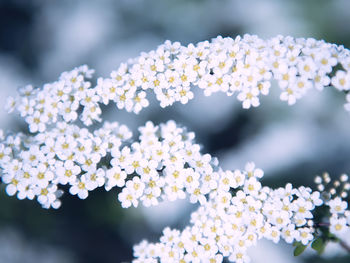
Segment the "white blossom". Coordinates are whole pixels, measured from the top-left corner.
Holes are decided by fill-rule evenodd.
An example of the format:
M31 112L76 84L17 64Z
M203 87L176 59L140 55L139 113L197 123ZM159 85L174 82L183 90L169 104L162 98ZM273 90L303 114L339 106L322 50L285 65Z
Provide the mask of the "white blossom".
M35 199L45 208L58 208L61 204L59 199L62 194L61 185L67 185L71 194L83 199L88 198L88 192L102 186L108 191L117 186L121 188L117 198L124 208L141 204L147 207L157 205L164 200L172 201L189 197L189 202L201 204L192 215L190 224L182 231L165 229L158 243L142 242L134 247L136 262L222 262L225 257L234 262L249 262L246 250L264 237L276 243L283 239L289 244L296 240L307 246L313 239L316 233L313 222L315 206L327 205L331 214L329 220L331 233L338 235L349 229L349 215L348 204L343 199L350 187L345 187L340 195L330 192L331 199L325 201L322 194L307 187L294 188L291 184L275 189L263 187L260 180L265 173L251 162L247 163L244 170L224 171L219 165L217 159L208 154L201 153L199 145L195 143L193 133L171 121L158 125L148 122L139 129L140 135L135 140L127 126L116 123L102 123L102 127L92 132L75 124L79 118L86 127L102 120L101 104L113 103L120 109L136 113L149 106L148 93L154 92L161 107L167 107L178 101L185 104L194 98L194 90L197 86L208 96L216 92L223 92L229 96L236 92L237 98L245 109L260 106L260 95L268 95L272 80L276 80L281 91L280 99L291 105L304 96L313 88L320 90L331 84L338 90L347 92L350 88L349 59L349 50L318 40L277 36L265 41L255 36L245 35L234 39L218 37L212 40L186 46L168 41L156 49L120 65L108 78L99 78L95 87L89 80L94 72L84 65L67 72L63 72L57 81L35 88L28 86L20 89L17 97L7 99L8 112L17 111L27 122L30 134L0 134L0 176L8 195L16 195L20 199ZM350 111L350 96L346 95L345 110ZM349 177L343 176L342 183L346 184Z

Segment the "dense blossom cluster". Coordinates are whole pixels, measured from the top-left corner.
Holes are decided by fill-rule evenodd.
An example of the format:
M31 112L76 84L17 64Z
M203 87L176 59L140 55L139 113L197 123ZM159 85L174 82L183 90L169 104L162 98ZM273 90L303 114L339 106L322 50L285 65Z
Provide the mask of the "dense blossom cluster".
M137 258L134 262L155 262L222 262L225 256L232 262L248 262L247 249L256 244L259 239L265 238L277 243L282 239L288 243L299 242L305 246L315 239L315 230L312 213L316 206L324 205L329 206L331 215L330 220L330 231L335 234L350 233L350 212L347 208L347 202L338 197L336 197L325 204L319 191L312 192L311 188L305 187L293 188L291 184L274 190L267 187L262 187L258 180L262 173L260 169L254 169L254 163L248 163L244 171L235 171L239 179L239 183L231 183L229 189L218 189L211 192L209 201L203 205L191 215L191 226L186 227L183 231L167 228L164 231L159 243L150 243L143 241L134 247L134 254Z
M24 87L19 90L19 94L16 99L9 97L6 107L10 113L16 109L29 125L30 133L43 132L51 125L55 126L59 122L65 122L70 123L76 121L78 117L78 111L83 108L80 118L86 125L90 125L94 121L101 121L100 117L101 111L99 105L100 97L96 95L96 88L92 88L90 82L85 80L92 77L94 71L85 66L81 66L69 72L62 73L58 81L46 84L41 88L36 88L30 85Z
M321 90L325 87L331 85L341 91L348 92L350 88L350 51L343 47L310 38L306 39L278 36L268 40L262 40L256 36L245 35L236 39L217 37L210 42L206 41L194 45L182 46L177 42L173 43L167 41L155 50L148 53L143 53L138 57L130 60L111 73L110 78L99 78L94 88L86 79L90 78L93 72L84 65L69 72L64 72L56 82L44 85L43 89L34 89L31 85L21 89L19 98L8 100L8 107L10 111L16 109L29 125L31 132L43 132L47 126L61 120L68 122L75 121L78 116L77 111L82 108L81 120L88 126L94 121L100 121L101 110L99 103L107 104L112 100L118 108L137 113L150 104L145 95L147 90L153 90L162 108L179 101L184 104L194 97L192 89L197 86L208 96L215 92L221 91L230 96L235 93L245 109L259 106L259 95L268 95L271 84L271 80L275 79L282 91L280 99L294 105L297 100L304 96L309 89L314 88ZM350 110L350 94L346 98L345 110Z
M101 121L101 105L114 101L118 108L137 113L149 104L145 93L152 89L163 108L177 102L186 103L194 97L191 90L197 85L207 95L220 91L230 95L236 93L244 108L260 106L259 95L267 95L274 78L282 90L281 99L293 104L312 87L320 90L329 85L347 93L350 88L350 51L342 47L312 39L297 39L279 36L266 41L246 34L243 38L218 38L185 47L168 41L157 49L121 65L118 70L112 72L110 78L99 78L94 88L88 80L94 71L84 66L62 73L58 81L36 88L29 86L20 89L18 98L9 98L7 107L10 112L16 110L28 123L30 134L5 134L0 130L0 176L9 195L16 195L20 199L36 199L45 208L59 208L64 184L72 195L85 199L92 190L102 186L108 191L116 187L121 188L117 197L123 207L156 205L163 200L172 201L188 197L190 202L200 204L199 209L191 215L191 224L182 231L165 229L159 243L142 242L134 248L135 262L222 262L224 257L236 262L248 262L247 249L263 237L276 243L283 238L288 244L296 241L305 246L314 240L318 223L313 221L315 208L322 205L330 211L324 218L328 223L330 232L336 235L350 232L350 213L346 199L350 188L347 175L343 175L328 192L324 189L330 181L329 176L317 177L318 192L306 187L293 188L291 184L277 189L262 186L259 180L263 175L263 171L255 167L254 163L248 163L244 170L224 171L219 165L217 159L200 152L200 146L194 142L195 135L172 121L157 126L150 122L139 128L139 139L132 139L132 132L123 124L105 122L99 130L91 131L77 125L78 116L87 127L95 121ZM350 111L350 93L346 98L345 110Z
M86 198L88 194L88 190L92 190L105 184L105 177L106 169L102 165L102 160L111 149L116 149L131 136L131 132L123 125L106 123L102 128L91 133L86 129L73 125L69 125L63 122L59 122L55 128L46 131L33 136L20 133L6 136L0 144L0 166L2 169L2 181L7 184L6 191L9 195L16 195L20 199L28 198L32 199L36 196L38 201L46 208L57 208L61 205L58 199L62 194L62 191L58 189L58 184L65 185L70 185L70 193L77 194L81 198ZM108 180L106 184L111 184Z
M156 205L160 199L173 200L184 198L189 192L191 202L206 201L205 195L217 187L216 181L223 176L215 171L218 162L208 154L201 155L199 145L193 142L194 134L179 127L172 120L167 123L155 126L149 121L144 127L140 127L140 137L138 142L134 142L130 139L132 135L127 126L116 123L106 123L92 134L85 128L81 128L61 122L57 123L57 127L38 134L34 136L26 136L22 134L10 135L6 137L0 145L0 166L2 170L2 181L7 185L6 190L9 195L17 194L18 199L33 199L36 195L39 202L46 208L52 207L58 208L60 204L58 198L63 192L58 188L58 184L70 186L69 192L84 200L88 195L88 191L104 186L107 191L116 186L124 187L119 195L119 199L123 207L137 206L140 199L145 206Z

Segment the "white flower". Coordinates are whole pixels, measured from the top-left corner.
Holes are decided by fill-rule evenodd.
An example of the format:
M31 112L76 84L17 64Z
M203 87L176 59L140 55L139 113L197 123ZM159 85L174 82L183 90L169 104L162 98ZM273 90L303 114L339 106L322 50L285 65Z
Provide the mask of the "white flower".
M44 132L46 128L46 123L48 122L48 118L46 115L42 114L38 111L35 111L33 115L28 115L30 116L26 117L26 121L29 125L29 128L31 133L40 132Z
M278 228L274 226L273 225L270 229L269 234L270 235L266 237L271 240L275 243L278 243L279 242L281 233L280 232Z
M244 188L243 188L246 194L247 193L251 195L257 195L259 190L261 189L261 183L254 177L252 177L245 181Z
M342 200L340 197L336 197L328 202L328 206L330 207L330 212L333 214L340 214L344 213L344 212L348 206L347 202Z
M261 82L257 84L257 86L259 90L260 94L264 95L268 95L269 94L270 86L271 88L271 83L267 81L263 81L265 82Z
M0 144L0 162L4 164L8 163L10 159L10 155L12 151L10 147L6 147L4 144Z
M135 172L140 166L140 163L143 157L142 153L138 151L137 151L133 153L129 156L129 159L126 163L125 168L124 168L127 174L131 174Z
M211 192L210 191L215 189L218 187L219 175L219 174L211 170L207 173L204 173L202 177L202 187L203 189L207 189L207 192Z
M239 263L245 263L250 261L249 257L248 256L245 252L241 251L242 250L235 249L231 255L229 256L229 260L232 261Z
M242 218L243 221L241 222L246 222L247 225L249 230L252 231L256 231L262 227L264 223L264 218L262 214L258 213L253 213L249 211L249 213L245 214Z
M275 75L275 77L278 81L280 88L284 89L288 87L291 82L292 84L295 80L298 72L296 67L290 67L286 72L280 73Z
M33 185L30 183L23 182L19 184L18 183L17 190L18 188L17 198L21 200L26 199L33 200L35 196L34 191Z
M310 228L304 227L305 228L301 228L297 229L299 235L296 236L296 240L301 242L303 245L307 245L310 241L312 241L314 237L313 236Z
M128 165L130 156L130 148L126 146L124 147L123 147L122 151L119 151L119 149L113 149L111 153L114 158L111 161L111 165L114 167L121 166L119 167L124 168Z
M329 73L331 72L333 67L337 64L337 60L334 56L333 58L332 55L327 49L325 49L321 51L323 52L317 52L315 55L315 60L317 65L321 70L327 72L325 73Z
M329 86L329 85L331 81L329 77L321 70L319 70L316 74L313 80L315 88L321 91L322 91L324 87Z
M288 65L287 60L283 59L276 58L269 61L272 69L272 71L274 74L278 74L287 72L288 68Z
M142 92L137 93L133 99L134 101L133 111L137 114L138 113L142 110L142 108L148 107L149 103L147 99L146 98L146 93L144 91L140 91Z
M92 124L94 120L95 121L101 121L101 118L99 117L101 113L101 109L97 103L96 104L92 104L92 103L85 106L80 118L83 122L84 124L88 126Z
M34 188L34 191L37 196L38 202L44 206L42 207L44 207L48 208L52 206L52 207L57 209L60 205L60 202L57 201L57 195L59 195L59 193L57 193L57 186L55 185L49 185L49 186L42 188L43 187L38 187Z
M126 183L126 189L130 189L130 190L137 198L141 196L142 196L143 192L145 188L145 183L140 180L140 177L136 176L134 176L132 180L128 180Z
M211 171L211 167L209 163L210 163L211 157L209 154L203 154L205 155L193 157L195 158L189 162L190 166L195 169L195 171L199 172L200 173L207 173Z
M94 144L92 148L92 152L100 155L100 157L102 157L106 156L108 145L108 143L104 141L104 139L99 137L95 137L93 143L94 141Z
M177 242L180 236L180 231L174 229L172 230L168 227L166 227L163 231L163 235L164 236L160 237L160 241L167 245L172 245Z
M339 217L341 218L335 217L331 217L330 220L330 232L336 235L338 235L345 232L349 229L349 226L347 225L346 218L344 217Z
M117 94L116 93L116 86L111 79L107 79L99 78L98 77L96 90L97 94L101 97L103 103L106 105L108 104L110 100L114 100ZM80 99L84 98L86 95L84 94Z
M314 191L316 192L313 192L310 196L311 201L312 201L315 206L319 206L323 204L323 199L322 201L320 192Z
M292 105L296 103L296 100L300 98L301 96L301 94L297 91L295 86L289 86L281 93L280 98L283 101L287 101L289 105Z
M160 163L164 160L169 159L169 152L170 148L168 145L164 145L160 143L156 143L151 149L151 153L152 159Z
M253 162L248 162L245 166L245 170L247 173L248 178L254 177L258 178L262 178L264 173L263 172L261 169L257 168L255 168L255 163Z
M293 83L291 83L292 86L296 93L300 94L300 96L304 95L308 89L311 89L312 87L313 86L311 81L306 78L307 77L301 76L303 77L297 77Z
M313 216L311 212L309 211L313 208L313 204L309 201L306 201L306 200L302 198L298 198L298 199L293 201L292 206L293 204L293 210L294 210L296 214L295 215L296 217L305 218L312 218Z
M5 108L9 114L10 113L13 112L15 110L17 101L12 97L8 97L6 101Z
M315 75L316 67L316 65L313 59L310 57L300 61L299 62L297 65L299 72L299 74L303 77L310 79L313 79Z
M54 175L52 171L48 170L46 165L42 163L41 163L35 167L32 167L30 171L30 175L31 175L33 179L33 183L43 188L47 186L49 183L54 177Z
M155 196L151 190L150 192L148 187L145 191L144 195L141 198L142 202L143 200L143 205L146 207L155 206L159 204L158 199L156 195Z
M81 168L77 165L75 165L73 161L69 160L65 161L63 166L56 166L56 173L58 177L59 183L64 185L68 183L73 185L76 180L77 176L81 171Z
M231 199L232 197L230 193L228 192L219 192L216 198L216 202L218 206L225 208L225 207L227 208L231 203Z
M335 75L336 76L332 77L331 82L334 87L341 91L345 90L346 91L350 89L350 77L349 73L346 72L341 70L338 70Z
M86 156L79 156L79 159L76 160L81 164L82 164L81 167L83 171L88 172L96 169L96 167L97 163L101 160L101 156L99 154L95 153L91 153L91 154L85 157Z
M81 177L80 180L78 179L74 182L69 190L69 192L73 195L79 195L77 196L81 199L86 199L88 196L88 191L86 187L86 181L85 177Z
M81 99L80 104L86 107L88 107L94 105L98 102L100 101L100 97L96 94L96 90L92 89L87 89L84 94L85 96Z
M192 169L190 168L188 168L184 170L185 175L184 176L184 184L186 188L191 189L197 188L199 186L200 182L199 183L200 174L196 172Z
M83 138L79 138L75 140L77 144L74 150L75 159L81 164L83 164L85 161L87 156L89 156L92 151L92 140L90 139L84 138L85 136Z
M283 211L283 210L281 211L275 211L272 215L272 221L273 225L277 226L279 229L283 228L287 225L290 224L290 215L287 211Z
M118 130L116 134L118 138L119 138L123 141L126 141L132 137L132 133L129 128L125 125L120 125L118 128Z
M120 167L116 166L106 171L106 175L107 181L105 185L105 189L108 191L115 186L122 187L125 185L125 180L127 176L126 172L121 170Z
M3 182L7 183L6 189L6 193L10 196L11 196L15 195L18 190L19 184L19 180L16 178L14 177L10 178L12 177L5 178L7 177L4 177L2 178Z
M54 149L56 153L57 156L62 160L66 160L72 153L76 147L77 144L74 137L72 136L66 135L68 136L61 136L56 139L55 147Z
M161 190L165 183L164 178L157 173L149 178L146 182L145 180L146 189L145 187L145 193L148 194L153 193L151 194L155 197L159 197L161 193Z
M166 42L157 49L130 60L111 73L109 78L99 78L95 87L88 81L93 71L84 66L62 73L58 81L46 84L36 90L30 86L21 89L18 97L9 99L7 105L9 110L19 112L26 121L32 134L0 135L0 158L1 178L9 195L16 195L20 199L36 197L43 208L59 208L61 192L59 184L70 184L69 192L84 200L90 191L103 186L107 191L116 186L123 187L118 197L122 207L137 206L140 200L144 206L156 205L162 200L184 199L188 193L190 202L200 202L200 207L191 217L191 224L184 231L166 230L159 243L152 244L144 242L135 248L136 262L221 262L225 256L236 262L248 262L246 250L263 237L278 242L282 236L289 244L295 240L307 245L313 238L312 218L315 207L323 204L320 193L305 187L293 188L291 184L275 189L261 186L259 181L264 172L248 162L244 171L223 171L216 158L201 153L199 145L194 143L194 134L179 126L173 121L156 126L149 122L140 129L140 138L133 141L131 131L124 125L105 123L102 127L93 132L73 124L79 118L86 126L102 120L101 103L107 104L112 100L119 109L137 113L149 105L146 92L154 92L162 107L170 105L177 100L184 104L194 97L193 88L198 85L207 96L220 90L229 96L236 92L245 109L260 106L259 94L268 95L272 79L276 79L282 92L279 98L293 104L312 88L321 90L330 83L340 91L349 90L349 53L347 49L312 39L297 39L279 36L265 41L255 36L246 35L235 39L221 37L185 47L177 43ZM349 229L349 213L346 202L339 197L335 197L324 205L329 207L332 214L330 221L332 233L339 234ZM345 108L350 111L350 96L347 95ZM342 178L340 184L344 183L344 197L349 187ZM339 71L336 65L344 67Z
M36 104L35 100L31 99L30 99L27 97L23 97L19 102L18 108L17 108L20 113L21 117L25 117L29 115L33 115L34 112L35 102ZM47 107L46 110L48 110Z
M219 263L223 262L223 256L221 254L217 254L209 258L205 258L201 259L203 260L203 263Z
M64 104L60 105L61 110L60 115L62 115L64 121L69 122L74 121L76 120L78 116L77 111L79 107L79 103L76 101L72 102L68 101L70 102L65 102Z
M204 249L203 246L197 245L193 245L195 246L190 246L187 250L188 253L186 254L184 258L187 262L200 263L204 253Z
M234 180L233 173L230 171L219 171L219 189L222 189L224 191L228 191L230 188L235 186L235 182Z
M244 87L239 95L237 96L238 100L242 101L243 102L242 105L244 109L249 109L251 106L256 107L260 105L259 99L258 97L259 93L259 89L256 87L248 88L250 87Z
M172 183L166 183L164 189L166 198L170 201L174 201L177 199L183 199L186 197L186 193L183 190L183 184L180 182L174 182Z
M206 199L203 192L202 191L200 187L198 187L188 186L186 189L187 191L190 195L190 202L192 203L196 203L198 201L201 203L199 204L204 204L206 201Z
M176 101L180 101L182 104L186 104L189 100L193 99L194 96L192 91L190 91L190 87L188 86L178 86L175 91L174 97ZM181 77L184 78L184 76Z
M105 172L103 168L100 168L96 170L97 171L91 170L81 176L85 178L85 180L86 188L90 191L94 190L95 189L104 185L105 181Z
M294 239L299 235L298 231L295 229L295 225L293 224L289 224L283 228L281 232L282 238L288 243L293 243Z
M122 192L118 195L118 200L120 201L123 208L127 208L131 206L132 205L137 208L138 202L137 198L135 194L136 193L133 189L129 188L123 188Z

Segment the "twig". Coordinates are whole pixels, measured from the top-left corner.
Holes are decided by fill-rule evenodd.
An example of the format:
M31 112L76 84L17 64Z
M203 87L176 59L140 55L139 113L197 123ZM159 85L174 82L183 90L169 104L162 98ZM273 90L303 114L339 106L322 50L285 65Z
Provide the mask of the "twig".
M340 239L339 238L339 243L341 247L347 251L349 254L350 252L350 246L342 240Z
M338 238L337 239L341 247L347 251L349 254L350 252L350 245L349 245L345 242L342 240ZM325 223L321 222L322 223L316 223L316 227L329 227L330 225L329 223Z
M328 223L316 223L316 225L315 223L316 227L328 227L331 225Z

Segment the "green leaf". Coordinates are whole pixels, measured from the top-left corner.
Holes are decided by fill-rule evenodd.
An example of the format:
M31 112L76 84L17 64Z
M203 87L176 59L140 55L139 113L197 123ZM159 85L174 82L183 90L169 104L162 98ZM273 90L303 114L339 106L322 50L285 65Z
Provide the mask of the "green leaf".
M312 243L311 247L320 254L322 254L325 248L325 243L323 239L322 238L319 238L315 239Z
M297 245L294 251L294 256L298 256L303 253L307 246L305 245L300 244L302 245Z
M293 243L293 247L297 246L302 245L302 243L297 241L296 241L294 242Z

